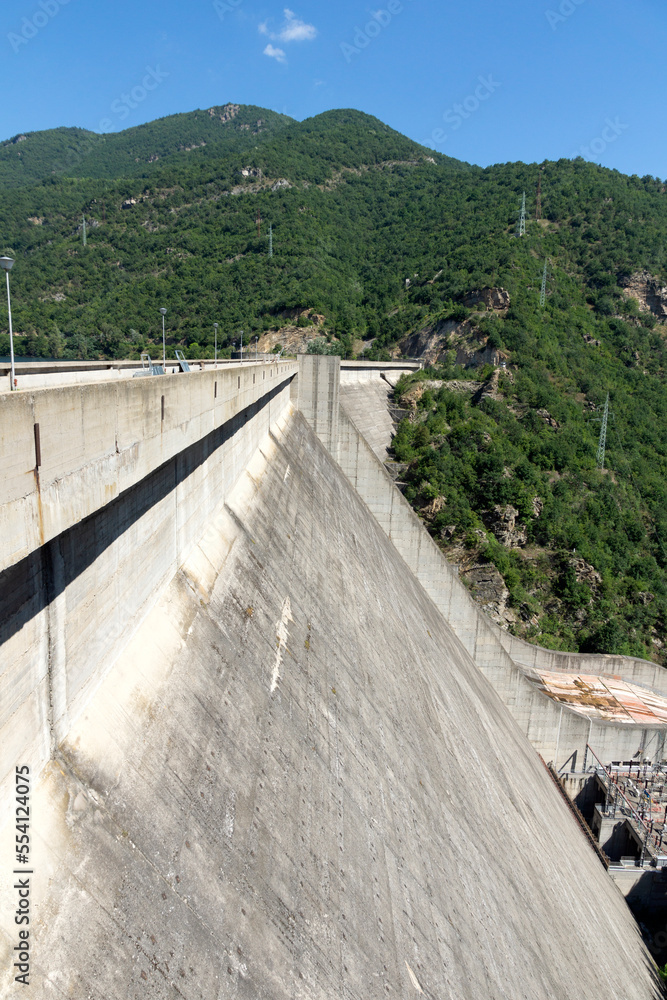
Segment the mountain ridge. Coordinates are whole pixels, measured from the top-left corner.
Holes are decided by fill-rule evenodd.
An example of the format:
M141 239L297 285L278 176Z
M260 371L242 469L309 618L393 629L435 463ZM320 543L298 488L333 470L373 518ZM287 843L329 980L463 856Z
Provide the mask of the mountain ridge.
M282 331L303 332L311 350L387 360L414 336L429 344L437 390L426 390L400 428L393 447L406 468L406 493L440 546L501 582L506 625L532 641L561 648L632 654L667 661L667 434L667 323L649 308L667 286L667 200L661 179L629 177L578 159L534 164L508 163L482 169L433 152L362 112L340 108L301 122L277 120L258 138L251 129L263 115L253 107L222 123L207 111L187 120L170 117L152 125L154 137L172 151L153 163L135 164L137 134L146 154L150 130L122 132L117 156L106 158L116 177L41 176L40 182L5 190L0 205L1 249L17 259L11 278L17 353L76 358L138 356L140 351L161 351L161 307L166 308L167 351L180 347L191 357L212 356L216 322L219 352L227 357L242 335L245 345L264 335L278 347ZM614 417L609 428L606 472L596 467L598 423L608 392ZM176 148L194 121L225 139L186 151ZM443 383L476 381L480 391L460 398ZM488 308L483 289L504 289L503 309ZM527 193L526 235L516 236L523 191ZM535 193L541 175L542 217L536 219ZM6 327L0 329L0 355L8 351ZM540 299L545 260L547 265L544 304ZM14 157L26 142L11 144Z

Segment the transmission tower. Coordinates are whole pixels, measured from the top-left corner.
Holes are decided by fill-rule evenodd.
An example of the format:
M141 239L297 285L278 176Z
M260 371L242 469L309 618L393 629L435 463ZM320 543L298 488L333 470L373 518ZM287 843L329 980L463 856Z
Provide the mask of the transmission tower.
M521 211L518 225L517 234L518 237L525 235L526 231L526 197L525 192L523 194Z
M268 255L271 259L273 255L273 249L272 228L272 224L270 224L269 229L269 246Z
M540 307L544 308L546 300L547 273L548 271L548 257L545 260L540 296Z
M609 412L609 393L607 393L600 434L597 455L597 465L600 469L604 469L606 442L607 429Z
M83 246L85 247L87 244L86 223L85 215L83 218Z

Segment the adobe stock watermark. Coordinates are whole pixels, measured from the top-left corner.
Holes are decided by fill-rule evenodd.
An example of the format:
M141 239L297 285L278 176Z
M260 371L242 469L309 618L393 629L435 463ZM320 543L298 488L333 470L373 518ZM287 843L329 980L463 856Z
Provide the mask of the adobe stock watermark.
M24 16L19 34L15 32L8 33L7 39L16 54L22 46L28 44L59 12L63 6L67 6L72 0L40 0L38 7L30 18Z
M573 154L571 158L582 157L589 160L598 159L605 152L609 145L617 141L621 134L627 130L630 126L621 122L620 118L617 117L613 120L608 117L605 121L605 127L599 136L590 141L587 146L583 146Z
M154 68L147 65L145 74L140 83L127 92L124 92L110 104L110 111L120 121L126 120L130 114L131 110L135 110L148 97L150 92L155 91L169 74L158 66ZM59 160L52 165L52 173L61 174L73 168L89 155L100 143L104 142L104 134L97 134L84 140L68 152L64 160ZM98 133L108 133L115 124L114 119L107 117L103 117L98 124Z
M232 13L240 7L244 0L213 0L213 7L217 13L220 20L224 21L225 16Z
M461 102L454 105L443 114L443 120L450 126L452 131L456 131L462 126L463 122L472 116L487 99L503 85L499 82L494 80L492 74L486 77L478 76L479 82L475 90ZM444 142L448 139L447 130L440 128L436 128L431 135L431 139L436 145Z
M545 16L553 31L557 30L559 25L566 22L568 18L572 16L578 8L584 4L587 0L562 0L557 10L551 9L545 11Z
M371 18L363 27L355 26L355 32L352 43L340 42L340 48L346 61L349 65L355 56L360 55L381 32L390 24L394 17L403 12L405 7L401 0L389 0L386 6L373 12Z

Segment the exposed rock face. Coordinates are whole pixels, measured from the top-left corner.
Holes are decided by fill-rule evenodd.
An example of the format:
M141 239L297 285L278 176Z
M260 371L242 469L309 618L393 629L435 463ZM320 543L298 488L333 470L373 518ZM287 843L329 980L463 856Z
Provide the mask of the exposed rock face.
M223 107L213 107L208 109L208 114L212 117L217 117L221 122L225 123L236 117L236 116L240 110L240 106L235 104L228 104Z
M536 412L538 416L540 416L548 426L558 429L560 425L550 414L546 409L538 409Z
M443 496L438 496L432 500L426 505L420 509L421 516L427 521L432 521L435 517L444 507L446 503L446 498Z
M448 338L457 325L454 321L447 321L430 328L416 332L402 340L399 345L399 353L404 356L422 358L430 364L444 362L448 346Z
M484 288L470 291L463 297L463 305L469 308L475 308L483 304L485 308L497 311L504 311L508 309L511 301L509 292L502 288L494 288L486 287Z
M468 350L464 347L458 347L456 354L456 364L466 367L481 367L488 364L495 366L499 364L501 355L497 349L485 346L477 350Z
M620 283L624 290L626 297L635 299L638 303L641 312L650 312L660 319L667 319L667 287L661 285L658 278L651 275L648 271L636 272L626 279L621 279Z
M398 355L420 358L431 364L444 363L447 359L447 351L455 351L455 363L467 367L483 366L487 364L498 365L504 356L497 350L486 346L486 337L470 322L457 323L453 320L444 320L433 326L417 332L405 338L398 344Z
M479 390L480 386L478 382L457 380L446 381L442 380L424 380L416 383L409 388L400 398L400 403L402 407L409 407L412 411L416 410L418 402L427 390L436 392L443 388L453 392L463 393L467 393L471 394Z
M502 576L493 564L489 563L471 565L465 572L465 576L471 585L471 591L473 596L483 609L496 624L505 629L516 620L516 615L506 606L510 595Z
M582 558L576 557L570 560L570 564L574 570L577 582L586 584L595 590L602 582L602 577L595 569Z
M527 527L516 523L519 513L517 509L510 505L495 505L490 525L492 532L501 544L508 548L516 548L524 546L527 541Z
M272 186L271 190L275 192L283 189L288 189L292 187L289 181L283 178L275 182Z
M260 336L258 344L258 352L269 353L277 346L284 348L288 353L303 354L307 352L308 344L323 336L323 329L324 317L310 309L297 310L284 314L286 324L277 329L268 331ZM297 326L297 321L302 316L311 320L310 325L303 327Z

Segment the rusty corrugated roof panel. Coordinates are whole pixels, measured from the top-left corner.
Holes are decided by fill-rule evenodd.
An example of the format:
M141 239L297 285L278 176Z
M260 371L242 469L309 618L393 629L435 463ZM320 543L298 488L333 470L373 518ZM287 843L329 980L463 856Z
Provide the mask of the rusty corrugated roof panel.
M620 677L606 678L593 675L556 673L545 671L538 671L543 689L551 698L565 704L578 714L623 724L634 724L648 727L667 726L667 698L624 681Z

